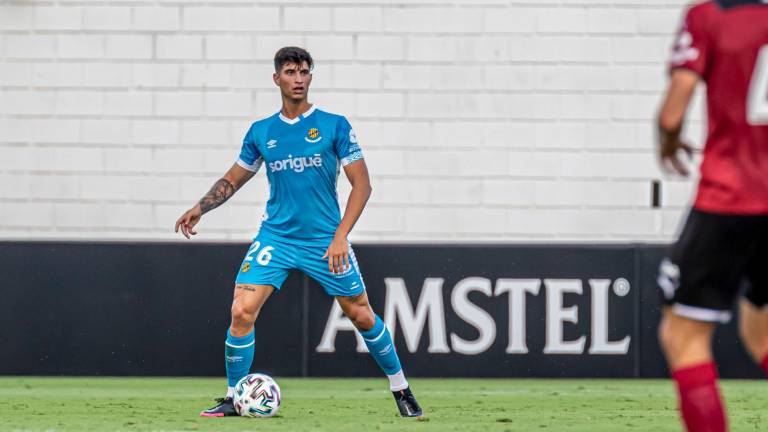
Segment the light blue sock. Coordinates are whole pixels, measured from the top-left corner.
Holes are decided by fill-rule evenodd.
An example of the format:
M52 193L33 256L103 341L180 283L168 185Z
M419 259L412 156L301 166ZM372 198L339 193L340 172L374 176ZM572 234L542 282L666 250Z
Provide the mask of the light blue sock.
M375 322L373 327L369 330L360 332L370 353L383 372L387 375L390 380L390 388L394 391L401 390L407 387L408 385L402 372L401 364L389 331L384 323L378 315L375 315Z
M232 336L228 328L227 333L227 338L225 344L225 359L228 387L234 387L240 379L248 374L250 370L254 356L255 338L255 330L253 329L247 335L240 337L236 337Z

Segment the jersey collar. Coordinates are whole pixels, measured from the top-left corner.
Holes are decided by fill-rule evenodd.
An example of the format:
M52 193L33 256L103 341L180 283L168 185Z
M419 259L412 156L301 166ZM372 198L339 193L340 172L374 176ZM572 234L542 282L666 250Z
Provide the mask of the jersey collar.
M310 116L316 109L316 105L313 103L307 111L293 119L288 118L283 115L282 112L279 112L279 118L284 122L290 125L295 124L304 119Z
M716 3L723 9L727 9L740 6L749 5L761 4L765 5L768 1L764 0L716 0Z

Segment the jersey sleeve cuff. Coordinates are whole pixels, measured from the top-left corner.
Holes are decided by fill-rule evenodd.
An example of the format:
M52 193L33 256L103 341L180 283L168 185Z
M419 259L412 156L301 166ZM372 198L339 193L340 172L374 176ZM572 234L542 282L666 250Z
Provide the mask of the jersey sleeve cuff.
M689 64L681 64L679 65L670 65L668 68L668 75L671 77L674 71L680 69L684 69L692 72L699 76L699 78L703 80L703 73L695 67Z
M249 164L242 160L243 159L239 159L235 162L242 168L255 173L259 170L263 162L263 158L258 158L252 163L254 164Z
M346 157L341 159L342 166L346 166L350 164L359 160L362 160L363 158L362 152L358 151L351 154Z

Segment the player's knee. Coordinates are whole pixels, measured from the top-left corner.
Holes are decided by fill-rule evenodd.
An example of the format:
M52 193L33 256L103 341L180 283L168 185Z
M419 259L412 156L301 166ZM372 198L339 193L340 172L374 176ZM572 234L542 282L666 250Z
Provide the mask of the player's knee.
M370 329L374 327L375 323L375 317L371 310L367 308L358 308L348 313L348 317L353 323L357 329L365 331Z
M255 312L250 311L241 305L237 303L232 305L231 311L232 321L233 326L237 327L248 326L252 326L255 320Z
M755 360L759 362L768 354L768 318L764 312L748 301L744 300L741 305L739 317L739 331L740 337L745 347Z
M670 356L684 348L680 345L684 345L687 343L682 339L684 336L682 330L673 320L663 318L659 325L658 334L659 341L663 351Z

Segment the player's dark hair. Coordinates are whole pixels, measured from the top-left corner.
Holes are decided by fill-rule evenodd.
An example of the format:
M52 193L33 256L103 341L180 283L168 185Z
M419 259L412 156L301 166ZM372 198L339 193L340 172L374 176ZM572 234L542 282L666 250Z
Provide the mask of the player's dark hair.
M307 62L310 70L313 70L313 59L307 50L297 47L290 46L288 47L284 47L278 50L275 55L274 60L275 71L279 72L285 63L293 63L300 66L303 62Z

